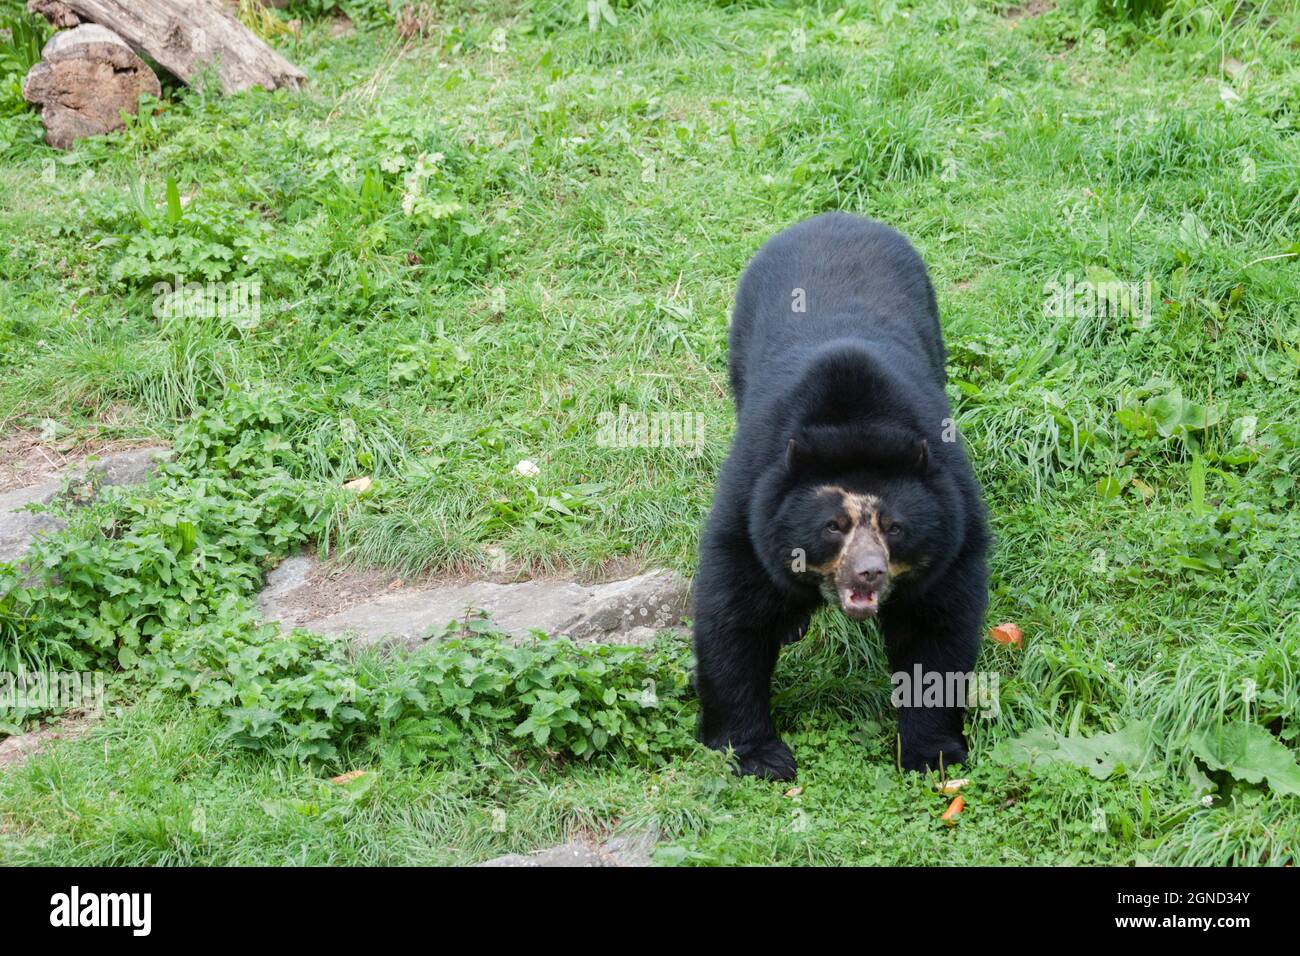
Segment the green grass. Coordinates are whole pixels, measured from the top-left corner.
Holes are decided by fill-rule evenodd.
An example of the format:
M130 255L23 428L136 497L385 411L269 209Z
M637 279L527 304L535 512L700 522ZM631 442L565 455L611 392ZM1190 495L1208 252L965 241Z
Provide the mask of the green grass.
M43 863L467 862L654 821L667 841L664 863L1269 863L1293 862L1300 839L1300 798L1210 767L1194 754L1197 734L1247 721L1293 752L1300 737L1300 552L1295 475L1300 458L1300 76L1294 67L1300 16L1292 3L1063 4L1039 17L1015 18L1006 3L615 4L618 23L590 31L579 3L442 4L432 35L404 46L380 15L354 37L332 38L325 20L275 42L313 78L306 93L212 98L177 90L157 114L60 156L37 143L38 125L0 85L0 427L37 427L50 418L78 437L158 438L239 387L281 386L294 396L293 471L332 504L319 541L344 560L406 574L488 567L495 548L530 568L591 570L611 559L688 569L733 421L725 388L726 319L739 270L767 235L814 212L837 207L885 219L908 233L930 264L947 332L951 389L997 532L990 617L1022 625L1024 651L988 645L980 665L1001 675L1000 716L970 721L974 760L965 813L949 828L932 787L892 772L889 683L876 637L826 615L778 667L778 721L799 757L801 794L728 776L719 757L690 749L653 769L621 759L537 761L502 743L472 761L387 765L361 794L320 783L348 761L311 767L233 746L210 707L121 690L133 706L85 737L0 777L0 858ZM1063 762L1017 767L998 747L1042 727L1078 740L1142 723L1148 763L1099 778ZM261 281L258 324L156 318L152 286L173 276ZM1154 283L1152 318L1045 316L1046 284L1070 274ZM603 448L598 421L618 408L703 414L704 450ZM419 209L402 208L417 159L434 153ZM375 477L374 491L353 501L332 490L359 474ZM526 457L541 467L534 480L513 471Z
M9 813L0 847L12 863L156 864L379 865L467 863L558 843L575 833L598 835L652 824L678 841L661 853L666 862L716 863L1001 864L1102 863L1134 854L1130 840L1091 831L1094 805L1127 814L1141 796L1125 784L1102 784L1085 792L1064 772L1012 776L977 768L968 789L971 805L958 827L948 829L937 819L947 803L917 779L903 779L888 769L880 746L863 746L862 734L840 721L817 720L790 738L803 757L802 794L786 798L781 788L736 780L715 755L702 752L658 773L617 767L539 767L492 759L471 767L379 772L373 785L360 796L294 765L229 753L209 720L191 711L137 707L93 739L67 747L20 770L21 807ZM1131 821L1139 835L1148 836L1159 821ZM1273 809L1266 814L1273 826L1296 828Z

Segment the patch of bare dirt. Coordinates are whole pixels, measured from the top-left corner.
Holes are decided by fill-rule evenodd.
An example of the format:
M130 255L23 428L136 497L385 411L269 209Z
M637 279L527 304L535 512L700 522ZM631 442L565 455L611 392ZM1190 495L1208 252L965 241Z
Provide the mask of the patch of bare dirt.
M20 488L32 487L54 479L71 466L88 457L139 447L148 447L150 442L76 438L63 441L42 440L38 431L18 429L0 436L0 494Z
M1004 19L1016 21L1038 17L1054 9L1056 5L1052 0L1029 0L1027 2L1008 9L1002 15Z
M0 740L0 772L11 770L32 757L42 752L49 743L62 739L75 739L87 730L91 722L90 718L70 717L55 725L48 725L27 733L10 736Z
M268 576L263 598L283 595L284 607L292 614L292 623L300 625L341 612L383 594L401 590L408 583L391 573L378 570L357 569L325 562L318 563L305 555L285 559Z
M19 430L0 437L0 493L17 488L27 487L41 484L52 479L78 458L70 449L65 449L56 444L41 441L37 432Z

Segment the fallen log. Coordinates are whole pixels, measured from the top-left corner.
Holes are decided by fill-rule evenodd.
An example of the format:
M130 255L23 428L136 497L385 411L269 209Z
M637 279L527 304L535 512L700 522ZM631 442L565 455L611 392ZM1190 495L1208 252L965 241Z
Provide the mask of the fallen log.
M73 29L57 33L48 41L42 52L43 59L32 67L23 83L23 98L39 107L48 143L58 149L69 149L78 139L110 132L123 127L122 111L135 114L142 93L161 96L160 83L152 70L122 39L103 27L93 24L83 24Z
M226 10L218 0L31 0L33 10L49 16L47 9L61 15L64 9L80 19L104 26L124 39L138 53L146 55L184 82L190 83L211 66L223 93L241 92L259 86L269 90L281 88L298 89L306 80L305 74L256 36Z

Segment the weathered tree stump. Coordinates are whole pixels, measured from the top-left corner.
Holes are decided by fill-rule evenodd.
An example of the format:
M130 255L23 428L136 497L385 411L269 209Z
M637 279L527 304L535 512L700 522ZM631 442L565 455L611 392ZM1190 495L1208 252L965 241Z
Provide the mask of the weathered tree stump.
M242 92L259 86L269 90L280 88L298 89L307 76L245 27L217 0L33 0L35 10L49 17L51 11L60 16L65 9L80 19L104 26L121 37L137 52L146 54L185 83L190 83L211 67L223 93Z
M53 26L60 28L70 28L80 25L80 18L61 0L28 0L27 9L31 12L44 16Z
M102 26L84 24L73 29L54 34L42 51L43 60L35 65L23 82L24 99L39 106L48 144L59 149L69 149L79 139L113 131L123 126L122 110L133 114L137 111L141 93L161 96L160 82L151 69L124 40Z

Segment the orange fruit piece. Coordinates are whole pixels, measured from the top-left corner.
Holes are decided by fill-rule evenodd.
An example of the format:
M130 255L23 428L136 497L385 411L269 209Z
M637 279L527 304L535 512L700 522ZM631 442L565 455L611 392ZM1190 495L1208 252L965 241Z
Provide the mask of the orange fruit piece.
M957 815L961 813L965 806L964 798L958 794L952 801L942 815L941 818L946 824L950 826L955 824Z
M1004 622L990 629L989 637L997 643L1013 646L1019 648L1023 648L1023 634L1018 625L1012 622Z

